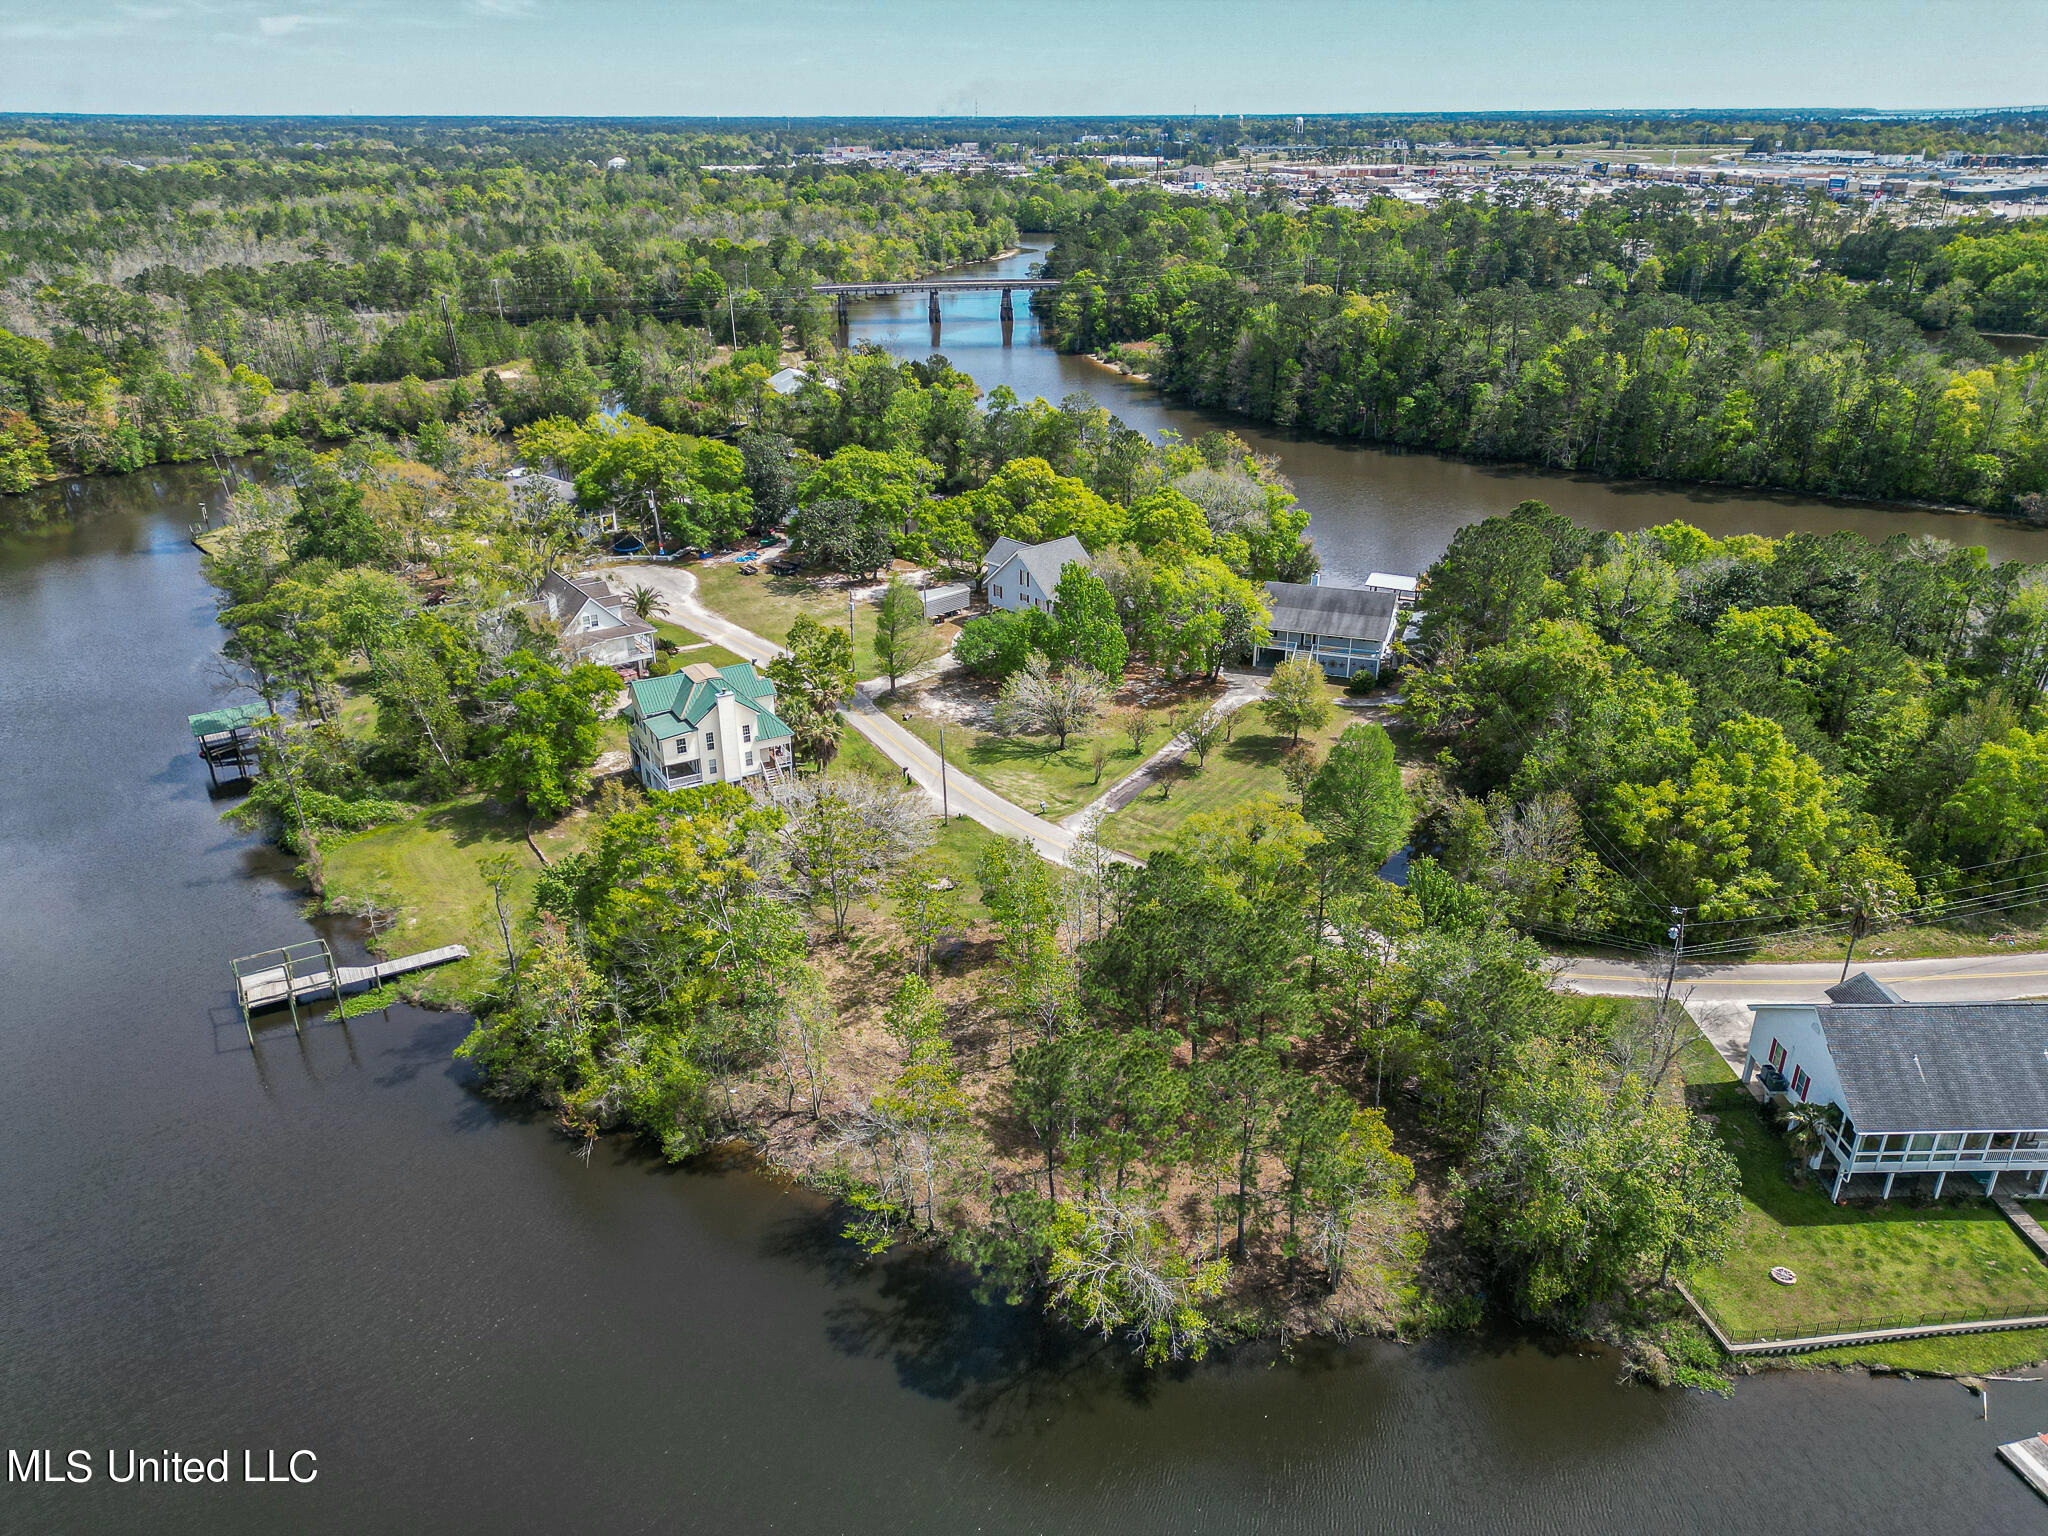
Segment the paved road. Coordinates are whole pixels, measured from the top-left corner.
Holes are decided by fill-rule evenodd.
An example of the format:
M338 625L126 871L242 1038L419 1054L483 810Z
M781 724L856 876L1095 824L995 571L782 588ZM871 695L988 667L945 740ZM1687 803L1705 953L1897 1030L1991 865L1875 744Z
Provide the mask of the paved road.
M665 618L761 666L783 652L782 647L737 625L704 606L697 598L697 582L691 571L671 566L634 563L630 581L651 586L668 600ZM945 800L953 815L965 815L1002 836L1026 839L1044 857L1064 864L1075 842L1075 833L1020 809L957 768L945 775ZM850 723L927 794L936 809L941 802L941 778L938 754L874 703L869 690L880 691L886 684L879 679L862 685L844 711Z
M1841 976L1840 961L1820 964L1756 964L1678 968L1673 988L1704 1035L1737 1073L1743 1069L1752 1019L1751 1005L1763 1002L1820 1002ZM2048 953L2011 953L1950 959L1880 961L1854 966L1884 981L1905 999L1917 1002L1997 1001L2048 994ZM1631 996L1660 996L1665 982L1663 967L1607 960L1572 960L1554 975L1559 984L1583 993Z
M1866 970L1911 1001L1989 1001L2048 995L2048 953L2008 953L1984 956L1858 963L1853 970ZM1703 967L1679 966L1674 991L1698 1001L1755 1002L1818 1002L1841 975L1841 963L1837 961L1817 964L1749 964ZM1603 960L1571 960L1557 976L1560 983L1583 993L1647 996L1661 993L1665 980L1662 966Z

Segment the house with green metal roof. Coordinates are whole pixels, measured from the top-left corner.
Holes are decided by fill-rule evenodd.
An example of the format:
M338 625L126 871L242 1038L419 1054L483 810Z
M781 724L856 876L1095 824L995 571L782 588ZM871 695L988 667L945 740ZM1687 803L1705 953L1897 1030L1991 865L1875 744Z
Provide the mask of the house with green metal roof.
M629 742L635 774L648 790L672 791L712 782L740 782L757 777L772 785L793 771L791 728L776 715L774 684L745 662L720 668L698 662L665 676L633 680L629 686Z

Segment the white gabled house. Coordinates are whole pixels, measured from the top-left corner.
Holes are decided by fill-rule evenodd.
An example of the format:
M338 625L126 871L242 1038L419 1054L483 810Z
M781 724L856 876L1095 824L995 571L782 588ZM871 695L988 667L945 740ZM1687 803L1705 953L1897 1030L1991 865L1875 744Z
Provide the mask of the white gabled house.
M573 581L551 570L536 593L535 607L558 632L563 655L575 663L587 663L614 668L626 679L645 676L655 656L655 629L633 611L628 597L611 589L602 579L588 578Z
M711 782L735 782L758 777L773 785L791 772L793 743L790 729L775 713L774 683L744 662L716 669L707 663L695 663L669 675L639 680L630 685L628 740L635 773L648 790L676 791Z
M1057 583L1066 566L1076 564L1092 570L1092 561L1077 537L1068 536L1030 546L1010 537L997 538L983 559L981 582L991 608L1012 611L1050 611L1055 607Z
M2022 1175L2036 1194L2048 1192L2048 1003L1907 1003L1880 981L1863 972L1827 992L1827 1004L1756 1004L1743 1077L1788 1102L1830 1106L1812 1167L1834 1166L1832 1193L1838 1199L1851 1177L1882 1176L1882 1197L1889 1198L1898 1175L1932 1175L1937 1197L1950 1173L1976 1176L1994 1194L2002 1173Z

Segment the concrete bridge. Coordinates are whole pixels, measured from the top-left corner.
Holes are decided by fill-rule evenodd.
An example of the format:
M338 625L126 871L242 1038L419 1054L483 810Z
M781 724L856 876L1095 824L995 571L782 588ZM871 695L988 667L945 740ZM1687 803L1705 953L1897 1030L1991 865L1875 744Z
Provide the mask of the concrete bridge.
M1013 290L1053 289L1061 286L1061 280L1048 278L936 278L932 279L815 284L813 292L836 298L838 322L845 325L850 319L850 300L922 292L929 295L929 321L938 326L941 318L939 300L941 294L996 291L1001 293L1000 318L1006 321L1014 319Z

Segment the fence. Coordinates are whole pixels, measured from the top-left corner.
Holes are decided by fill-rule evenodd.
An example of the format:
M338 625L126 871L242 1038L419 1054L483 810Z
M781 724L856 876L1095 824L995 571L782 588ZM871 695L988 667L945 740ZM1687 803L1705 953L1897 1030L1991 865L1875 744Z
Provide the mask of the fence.
M1719 1318L1682 1283L1676 1288L1697 1313L1721 1346L1731 1354L1791 1353L1894 1338L2005 1331L2048 1326L2048 1314L2000 1318L1971 1312L1921 1312L1846 1318L1831 1321L1827 1333L1803 1335L1759 1334L1738 1336L1723 1325Z

